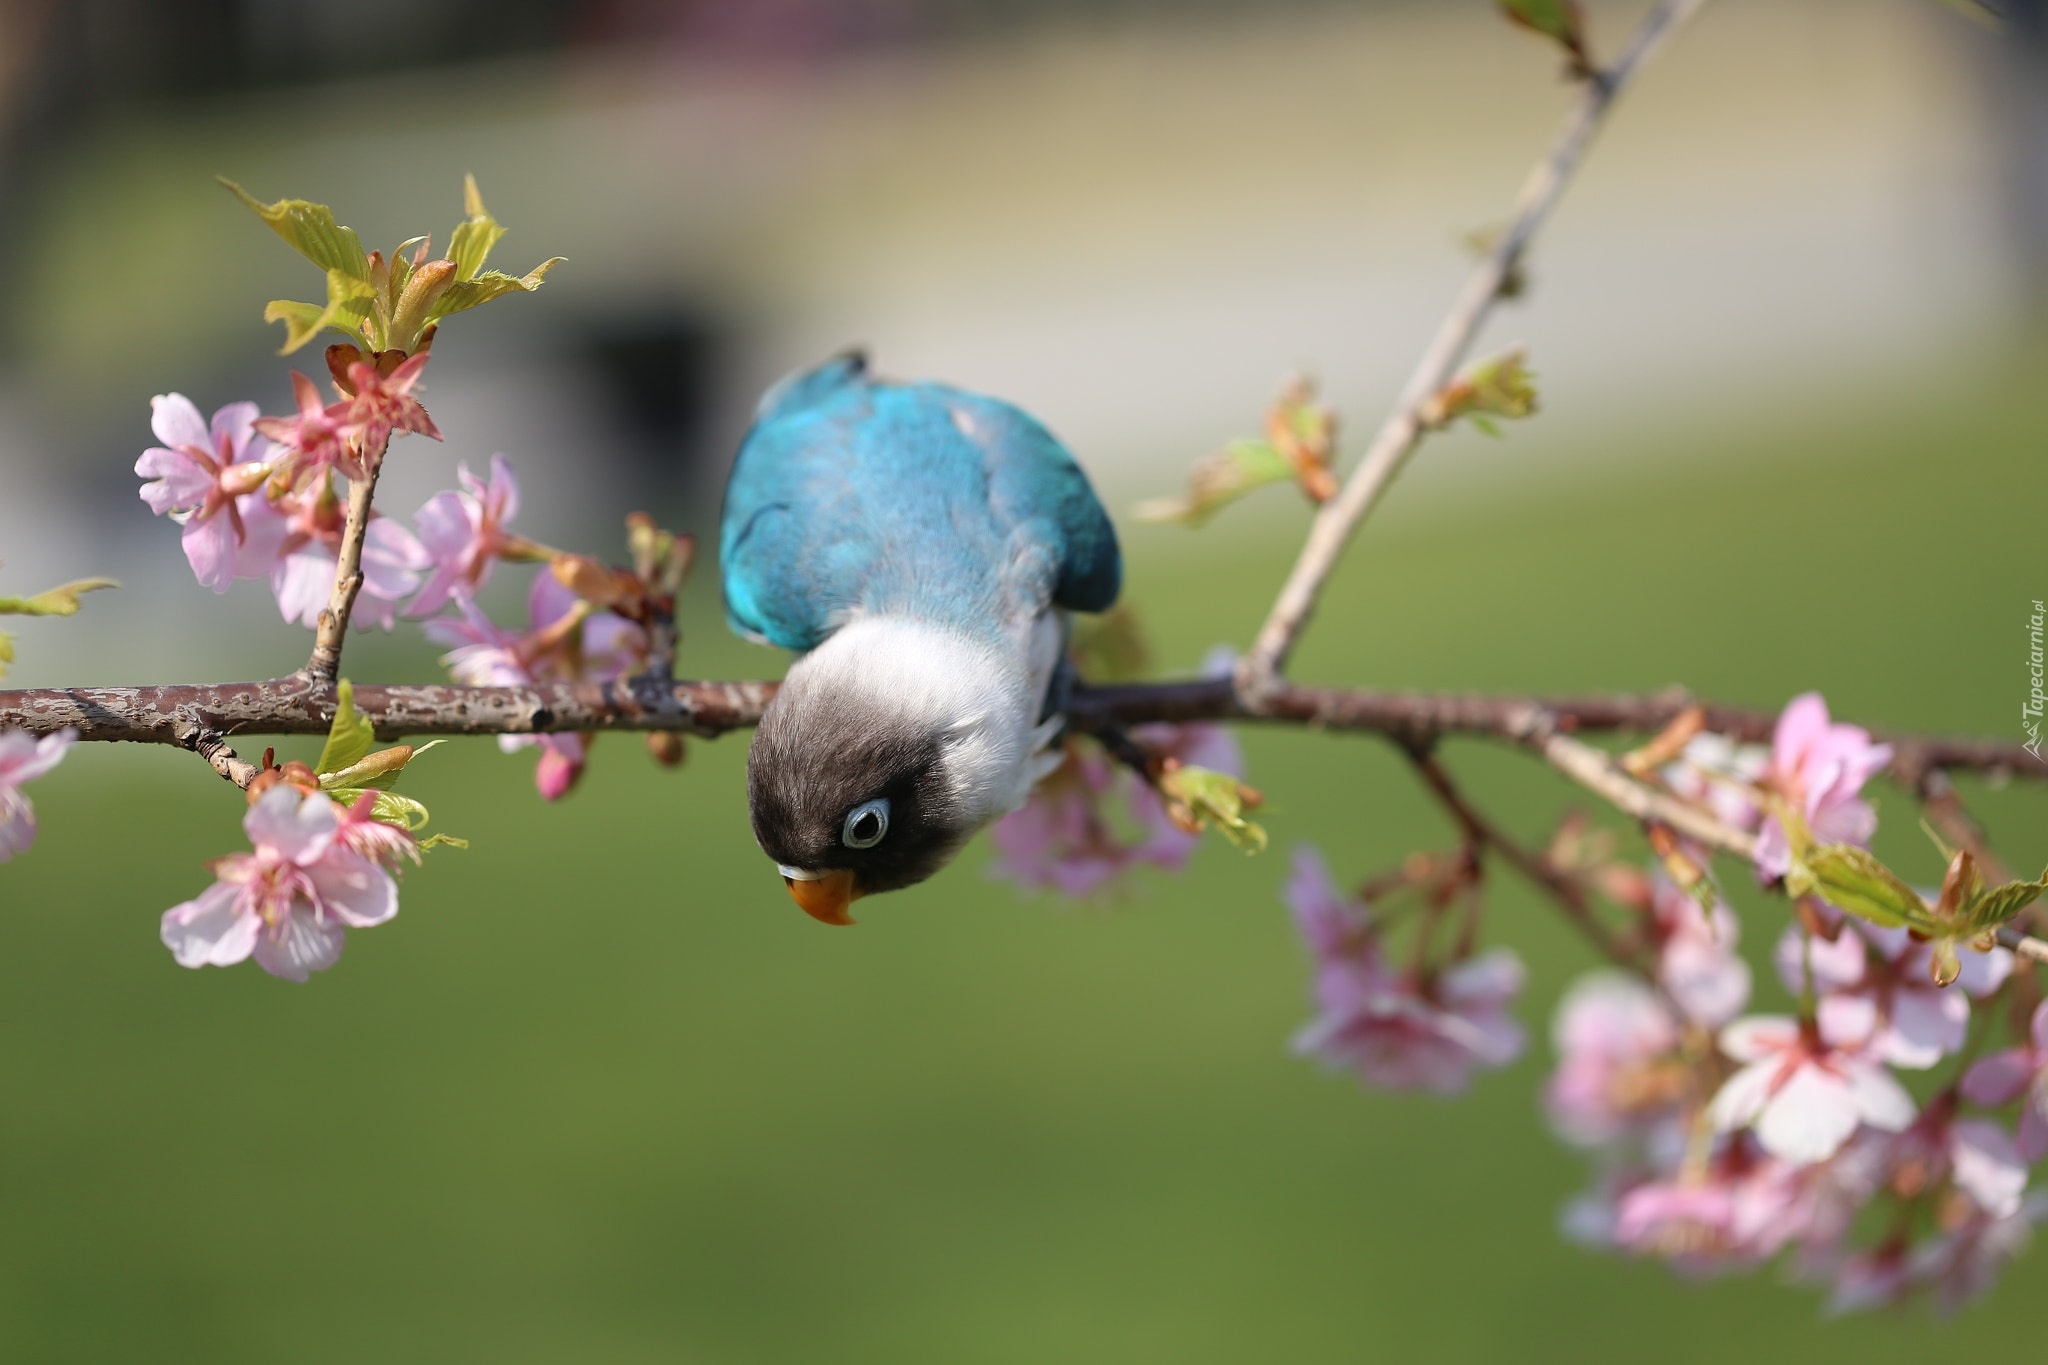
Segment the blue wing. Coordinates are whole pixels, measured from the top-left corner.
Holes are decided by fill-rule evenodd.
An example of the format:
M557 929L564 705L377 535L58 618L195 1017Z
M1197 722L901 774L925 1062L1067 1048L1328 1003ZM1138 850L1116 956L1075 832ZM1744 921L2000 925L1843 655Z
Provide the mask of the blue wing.
M848 354L782 381L765 396L729 476L721 529L721 569L729 621L741 634L799 652L817 646L854 610L903 611L972 628L995 627L1019 610L1036 613L1051 604L1090 612L1107 608L1120 590L1121 563L1113 526L1081 470L1063 446L1031 418L1006 403L938 385L883 383L869 379L862 356Z

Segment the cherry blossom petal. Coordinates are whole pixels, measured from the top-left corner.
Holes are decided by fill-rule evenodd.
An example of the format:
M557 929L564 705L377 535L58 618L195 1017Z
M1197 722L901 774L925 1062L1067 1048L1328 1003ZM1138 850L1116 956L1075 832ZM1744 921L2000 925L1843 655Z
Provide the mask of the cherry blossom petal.
M1773 1016L1759 1015L1738 1020L1725 1027L1718 1036L1721 1049L1734 1060L1747 1063L1775 1057L1799 1043L1799 1026L1796 1020L1788 1016Z
M10 787L0 786L0 862L4 862L25 851L33 844L38 828L32 804L24 797Z
M1812 1064L1797 1066L1756 1118L1754 1126L1758 1141L1766 1151L1787 1161L1802 1165L1822 1161L1834 1155L1854 1131L1858 1122L1858 1107L1851 1083Z
M267 440L254 432L253 425L260 415L260 408L253 402L242 401L227 404L216 410L211 422L206 449L218 453L225 447L228 463L259 462L268 459L270 452Z
M1355 933L1356 926L1320 852L1314 846L1303 844L1295 849L1291 872L1285 886L1284 897L1304 938L1317 955L1332 955L1340 952Z
M2001 986L2015 967L2015 957L2011 951L2002 947L1994 947L1990 952L1979 952L1969 948L1959 953L1960 973L1952 989L1959 989L1978 999L1987 996Z
M1881 1020L1876 999L1867 994L1821 996L1816 1007L1816 1020L1822 1036L1831 1046L1853 1049L1869 1045L1880 1032Z
M1775 725L1772 744L1773 754L1783 766L1792 766L1812 750L1825 734L1830 724L1830 715L1822 695L1816 692L1808 692L1793 698L1782 711Z
M0 730L0 786L17 786L45 775L60 763L77 739L77 730L67 728L38 738L22 730Z
M319 612L327 606L337 566L336 555L316 543L308 545L281 558L271 572L271 584L282 619L317 629Z
M300 904L275 925L268 928L256 938L253 953L258 965L273 976L299 983L305 983L313 972L325 970L339 961L345 942L344 932L340 926L321 922L311 907Z
M398 907L397 887L392 877L377 863L353 851L339 847L330 847L307 871L323 910L345 926L364 929L384 922L396 915Z
M337 831L338 819L333 801L321 793L301 793L297 788L281 784L270 789L250 808L243 822L248 837L259 849L269 847L285 860L305 868L326 854Z
M194 404L182 394L173 393L152 398L152 431L166 447L190 446L212 454L215 448L209 427Z
M1716 1027L1729 1021L1747 1005L1751 989L1751 973L1748 964L1723 947L1696 938L1671 939L1660 956L1657 978L1689 1018L1706 1027Z
M2048 1079L2043 1079L2034 1086L2020 1112L2017 1130L2017 1148L2027 1162L2038 1162L2048 1155Z
M2018 1097L2032 1078L2037 1066L2032 1052L2025 1048L2013 1048L1986 1056L1971 1066L1962 1079L1961 1092L1971 1103L1986 1107L2001 1107Z
M200 507L215 486L216 476L185 451L151 446L137 460L134 473L147 481L139 488L139 497L159 516L175 510Z
M1509 999L1520 993L1526 978L1526 969L1511 949L1497 948L1470 959L1444 973L1439 983L1439 992L1445 1004L1454 1008L1481 1002L1490 1003Z
M1747 1126L1756 1119L1772 1096L1774 1087L1784 1068L1777 1056L1773 1055L1744 1067L1731 1076L1714 1095L1706 1110L1706 1117L1715 1131L1728 1132Z
M160 937L179 965L190 968L209 965L230 966L247 958L255 946L260 920L243 905L240 887L217 881L194 898L165 912L161 920Z
M1888 1132L1901 1131L1911 1124L1917 1113L1917 1106L1910 1095L1889 1071L1873 1063L1859 1062L1845 1068L1845 1079L1857 1113L1869 1126Z
M276 567L291 529L288 518L269 499L265 492L260 490L237 497L236 511L242 522L243 533L233 568L233 577L240 579L267 579Z
M192 519L183 527L181 539L184 552L199 583L223 594L235 576L239 545L233 521L223 515Z
M1952 1181L1992 1217L2005 1218L2019 1211L2029 1175L2028 1167L2007 1132L1987 1120L1963 1120L1954 1125L1950 1152Z
M1968 1000L1959 989L1901 989L1894 993L1890 1018L1878 1049L1886 1061L1897 1067L1915 1070L1930 1069L1944 1056L1961 1049L1967 1033L1969 1018Z

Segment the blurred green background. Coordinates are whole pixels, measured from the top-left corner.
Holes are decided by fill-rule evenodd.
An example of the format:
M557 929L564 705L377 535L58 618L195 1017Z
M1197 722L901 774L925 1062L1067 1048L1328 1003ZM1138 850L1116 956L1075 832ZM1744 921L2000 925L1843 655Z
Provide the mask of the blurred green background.
M1547 1135L1537 1111L1548 1009L1585 954L1543 904L1503 882L1488 918L1535 968L1521 1013L1538 1039L1526 1059L1456 1103L1367 1093L1285 1054L1306 1007L1304 962L1276 893L1291 845L1315 840L1350 878L1447 834L1377 742L1247 730L1252 775L1271 795L1276 850L1259 860L1208 846L1187 876L1146 878L1124 904L1088 907L1024 899L985 879L980 847L926 887L865 905L860 929L827 933L794 911L748 837L741 795L742 738L693 745L683 772L657 772L626 738L603 740L585 788L550 810L528 788L529 762L472 742L431 753L408 779L442 824L475 840L407 875L399 920L351 937L343 964L303 989L243 969L179 972L154 940L157 911L203 885L199 857L238 846L237 805L184 754L82 750L35 790L45 832L0 881L0 1357L25 1360L899 1361L1500 1359L1905 1361L2035 1344L2048 1257L2021 1260L1991 1302L1948 1324L1916 1313L1822 1325L1814 1296L1760 1276L1704 1285L1565 1245L1552 1228L1581 1164ZM1705 693L1769 706L1808 685L1867 721L2009 733L2028 601L2048 588L2036 549L2042 420L2028 383L2039 356L1930 383L1939 401L1876 397L1671 434L1657 460L1632 454L1600 486L1438 516L1429 490L1480 438L1435 444L1346 567L1300 665L1303 676L1428 686L1648 687L1683 678ZM1169 663L1248 634L1290 549L1277 503L1203 534L1131 530L1132 589ZM1572 794L1517 759L1465 744L1450 755L1516 827L1534 833ZM2048 860L2048 791L1971 793L2019 867ZM769 656L728 642L700 601L686 655L705 674L758 671ZM1885 789L1888 850L1930 877L1905 800ZM1730 869L1755 951L1782 913Z
M1103 905L1024 897L986 875L986 850L833 933L797 913L747 833L741 736L693 745L683 772L658 771L627 736L603 739L584 787L553 809L532 794L531 759L459 742L424 757L405 785L471 846L406 874L402 914L305 988L242 969L181 972L157 941L157 915L205 885L204 859L242 847L236 797L183 753L87 746L31 789L44 825L35 849L0 868L0 1361L1500 1361L1891 1361L2038 1349L2048 1255L2021 1260L1989 1303L1948 1324L1917 1312L1834 1324L1773 1272L1705 1285L1565 1244L1554 1221L1587 1172L1539 1118L1549 1010L1586 953L1544 903L1499 880L1487 920L1530 961L1529 1054L1455 1103L1369 1093L1286 1052L1308 1010L1306 962L1278 894L1292 846L1312 840L1349 881L1449 836L1396 757L1375 741L1251 728L1243 737L1276 847L1254 860L1221 845ZM253 676L295 666L307 645L254 583L213 599L133 494L150 393L289 404L262 302L305 293L310 274L211 182L328 199L375 244L452 222L464 170L511 229L505 263L568 255L543 292L449 327L427 381L446 445L401 444L380 503L399 516L502 448L527 491L518 529L569 548L614 552L624 511L708 531L725 462L763 384L846 343L868 342L885 373L943 378L1020 401L1071 442L1121 517L1134 602L1169 673L1255 630L1306 523L1297 501L1272 491L1197 536L1121 515L1257 417L1290 368L1316 367L1355 455L1468 267L1460 235L1497 217L1570 97L1553 55L1481 3L1184 0L376 0L279 6L265 0L0 0L0 591L109 571L127 581L72 620L27 622L11 686ZM2048 588L2041 552L2048 97L2041 56L1919 0L1718 0L1627 99L1533 260L1534 289L1484 339L1529 342L1546 410L1493 442L1464 431L1430 443L1349 557L1297 664L1307 681L1486 690L1666 687L1772 708L1810 687L1857 721L2017 738L2028 609ZM1576 796L1518 757L1466 742L1447 757L1506 822L1535 838ZM773 673L781 661L725 635L705 564L686 615L685 670L713 678ZM1965 790L2017 868L2048 862L2048 789ZM433 650L410 628L352 638L346 672L365 682L436 677ZM1883 788L1880 850L1922 881L1938 872L1902 795ZM1783 912L1726 868L1760 962ZM1589 5L1603 51L1643 5Z

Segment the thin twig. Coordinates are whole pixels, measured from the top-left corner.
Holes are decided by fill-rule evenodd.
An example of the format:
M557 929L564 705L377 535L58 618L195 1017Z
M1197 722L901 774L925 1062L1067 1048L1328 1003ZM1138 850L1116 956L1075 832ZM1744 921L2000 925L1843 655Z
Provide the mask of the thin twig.
M187 732L179 743L201 756L221 777L246 790L262 769L240 758L220 731L208 729L194 729Z
M384 450L380 449L371 457L366 452L364 478L350 480L342 538L337 555L336 574L328 604L318 615L314 648L303 671L308 679L331 684L338 676L343 646L354 604L362 585L361 556L370 521Z
M1475 270L1413 371L1395 406L1341 492L1319 509L1293 570L1239 670L1249 692L1257 695L1275 686L1327 580L1353 535L1400 471L1424 433L1423 407L1451 380L1547 215L1554 207L1621 90L1668 37L1705 0L1661 0L1644 18L1613 65L1584 83L1584 92L1548 155L1530 172L1516 201L1511 221L1497 244Z
M1643 824L1660 824L1718 850L1753 860L1757 842L1755 836L1727 825L1703 809L1637 782L1607 753L1561 733L1548 720L1538 720L1519 740L1559 771Z
M1429 746L1405 743L1400 746L1424 783L1457 824L1469 844L1496 853L1522 876L1555 899L1568 920L1602 953L1617 964L1640 969L1640 959L1596 914L1583 886L1555 866L1549 859L1524 847L1488 819L1467 798Z

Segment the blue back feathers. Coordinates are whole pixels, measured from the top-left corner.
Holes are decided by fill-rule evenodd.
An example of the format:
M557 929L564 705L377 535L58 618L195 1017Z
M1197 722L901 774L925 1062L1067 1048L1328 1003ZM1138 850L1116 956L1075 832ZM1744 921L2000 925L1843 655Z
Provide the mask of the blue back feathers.
M1121 566L1113 525L1067 449L1032 419L1009 404L932 383L896 384L869 379L863 357L851 353L785 379L764 397L729 478L721 528L721 571L729 622L741 634L799 652L816 647L855 610L906 614L972 631L991 631L1054 605L1087 612L1110 607L1120 588Z

